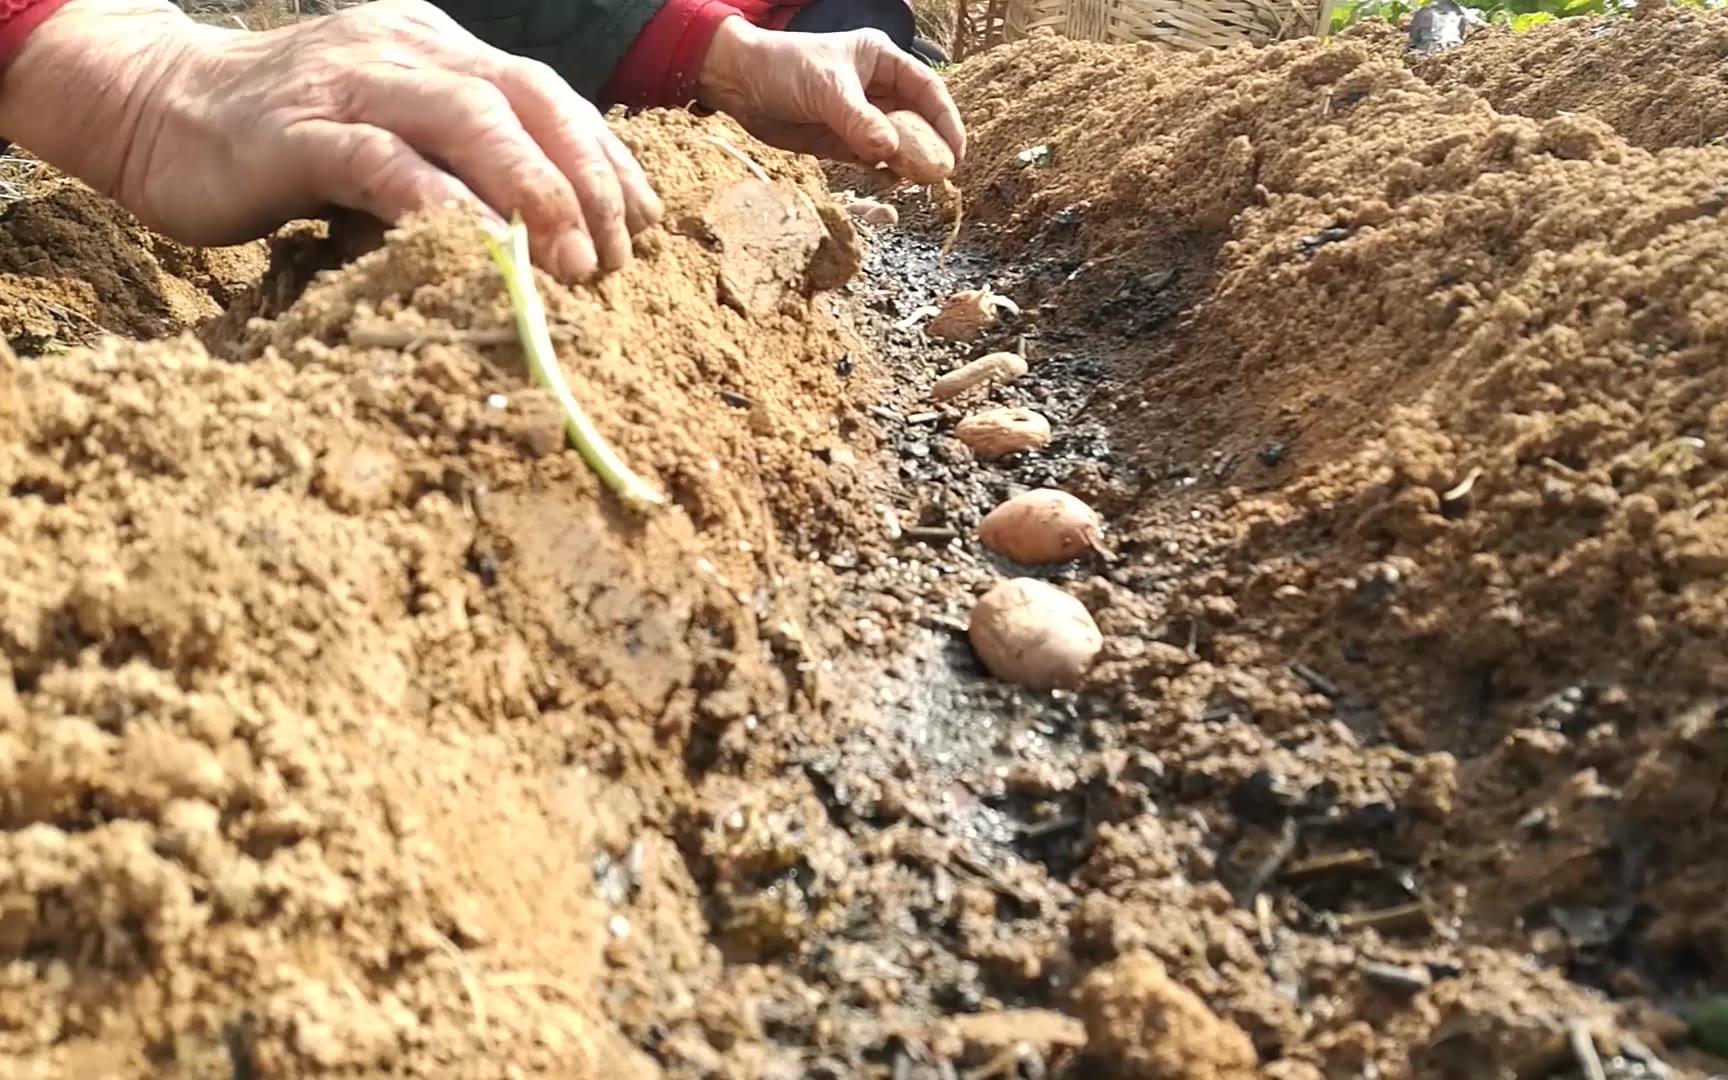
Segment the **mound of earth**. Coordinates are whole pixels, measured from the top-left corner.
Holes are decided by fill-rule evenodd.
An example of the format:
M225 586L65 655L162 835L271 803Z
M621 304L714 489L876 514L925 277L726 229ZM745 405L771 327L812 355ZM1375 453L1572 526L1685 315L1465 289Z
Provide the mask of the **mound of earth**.
M1117 655L1095 678L1135 720L1128 741L1238 797L1210 827L1244 829L1238 872L1362 854L1418 868L1423 915L1506 951L1486 985L1513 986L1515 958L1530 954L1638 1009L1654 983L1680 998L1715 986L1728 962L1717 779L1728 757L1713 720L1724 681L1728 470L1728 375L1719 362L1728 332L1727 150L1645 151L1593 116L1509 116L1466 88L1436 89L1372 42L1347 40L1192 56L1052 41L1011 45L961 66L954 81L975 138L962 177L971 199L1019 249L1060 251L1059 273L1025 281L1047 335L1110 312L1088 274L1130 290L1180 270L1182 308L1109 344L1116 381L1091 409L1134 462L1094 493L1115 507L1131 563L1085 588ZM1265 982L1232 974L1211 998L1250 1027L1261 1046L1332 1045L1337 1023L1247 1003L1257 987L1278 985L1269 955ZM1440 1015L1411 1008L1351 1036L1355 1053L1393 1076L1439 1031ZM1193 896L1132 884L1133 846L1105 864L1149 929ZM1373 921L1399 896L1346 876L1328 884L1324 907ZM1723 24L1671 17L1598 31L1645 41L1683 29L1703 56ZM1489 1056L1535 1052L1578 1001L1525 1011L1530 1028ZM1278 833L1319 811L1387 814L1380 842L1334 826ZM1508 79L1528 67L1510 45L1484 63ZM1336 1069L1340 1046L1316 1062Z
M349 268L320 276L286 312L227 344L244 362L215 361L193 340L102 345L0 368L0 784L0 1053L11 1075L122 1076L651 1076L645 1027L688 1041L718 969L686 862L661 830L698 812L696 786L714 762L741 760L758 734L823 708L788 569L824 532L847 527L856 472L840 461L850 411L836 363L848 347L819 288L840 284L855 256L850 229L824 210L812 167L781 155L763 161L781 181L760 183L711 139L744 140L730 125L675 116L634 120L621 130L659 185L672 225L644 239L634 268L591 290L545 289L577 395L628 461L672 498L672 510L641 520L611 501L564 439L548 394L526 385L500 280L473 225L438 218L409 226ZM94 199L65 190L12 210L11 234L107 243L119 270L82 279L109 311L143 319L164 272L132 233L85 235Z
M1030 141L1053 145L1054 165L1017 174L1035 188L1019 217L1076 205L1093 252L1111 252L1169 231L1220 231L1221 249L1204 294L1142 372L1141 454L1154 459L1212 451L1237 460L1245 483L1263 476L1251 458L1272 442L1302 467L1299 481L1263 504L1349 545L1363 565L1406 554L1424 568L1425 583L1469 604L1421 603L1435 618L1464 614L1449 660L1514 672L1520 665L1620 679L1661 659L1665 682L1696 690L1717 685L1713 495L1719 469L1721 369L1705 360L1718 349L1728 241L1719 227L1727 153L1708 149L1652 155L1628 146L1601 122L1572 115L1538 121L1503 115L1464 93L1437 94L1403 68L1350 43L1330 47L1292 46L1156 65L1136 50L1067 45L1059 68L1098 87L1089 113L1070 113L1062 84L1039 88L1012 77L1019 46L1001 50L967 71L961 94L978 116L1013 96L1015 120L979 124L976 183L989 190L1003 175L986 171ZM1148 81L1171 87L1150 111L1165 123L1128 125L1128 113L1146 109ZM1258 530L1280 532L1253 504L1236 512ZM1419 637L1444 632L1433 623L1408 628ZM1080 162L1117 161L1099 176Z
M499 278L472 223L445 216L410 223L349 265L291 235L264 280L155 241L73 186L46 190L0 221L61 261L100 231L75 282L19 255L0 317L48 319L0 355L0 1050L8 1075L215 1076L1163 1077L1534 1076L1719 1073L1671 1011L1728 980L1728 902L1720 864L1727 410L1728 252L1721 148L1642 149L1602 117L1512 115L1512 101L1430 83L1379 32L1193 56L1039 39L988 52L954 74L974 143L961 177L975 230L947 262L920 195L863 249L808 163L764 150L727 122L656 113L620 124L669 207L632 268L589 289L544 288L564 367L596 424L673 505L648 517L621 508L565 442L548 394L528 384ZM964 649L964 613L980 589L1031 572L1086 602L1108 639L1084 694L1025 694L986 679ZM972 526L1007 493L1067 485L1107 513L1112 554L1029 571L981 553ZM951 436L959 414L982 399L1045 411L1057 437L1039 453L983 463ZM989 282L1022 306L970 347L923 341L907 314L957 288ZM1023 340L1033 370L958 406L927 401L939 369ZM69 351L51 304L135 338ZM1522 58L1485 39L1479 63L1507 80Z
M1642 4L1634 17L1605 21L1563 19L1520 34L1497 29L1474 34L1461 46L1414 64L1415 71L1441 90L1463 89L1482 95L1500 111L1543 119L1566 113L1586 115L1610 124L1629 144L1653 151L1673 147L1719 145L1728 130L1728 88L1722 80L1723 65L1728 62L1728 17L1719 11Z
M0 332L16 351L28 355L87 342L105 333L142 340L171 336L215 317L259 277L266 264L264 243L225 249L190 249L149 233L115 205L72 180L53 178L31 186L26 195L0 210Z

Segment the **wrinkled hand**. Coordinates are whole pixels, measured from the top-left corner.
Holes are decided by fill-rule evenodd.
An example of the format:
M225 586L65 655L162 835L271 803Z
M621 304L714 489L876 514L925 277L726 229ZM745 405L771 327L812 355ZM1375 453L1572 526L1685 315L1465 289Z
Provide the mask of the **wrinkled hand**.
M762 30L737 17L723 22L712 43L699 78L699 98L703 105L731 114L750 133L770 145L836 160L875 165L893 158L900 140L884 113L904 109L923 115L948 144L959 161L965 153L965 132L954 102L939 76L876 29L832 34L808 34Z
M7 92L0 96L0 132L114 197L152 228L190 244L238 243L333 205L366 212L389 223L412 211L454 202L484 207L501 219L519 211L531 232L536 262L567 281L619 267L631 257L631 235L660 219L661 205L632 156L594 108L548 67L486 46L437 9L419 0L383 0L269 32L249 33L199 26L160 0L73 0L38 28L7 75ZM29 121L30 98L54 126L70 130L71 141Z

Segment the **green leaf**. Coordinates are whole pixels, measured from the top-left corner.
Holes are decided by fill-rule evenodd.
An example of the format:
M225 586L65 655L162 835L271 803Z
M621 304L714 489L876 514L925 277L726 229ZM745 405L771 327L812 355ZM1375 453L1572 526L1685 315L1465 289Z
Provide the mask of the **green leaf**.
M1511 19L1511 28L1516 32L1524 32L1539 26L1556 21L1558 16L1547 10L1517 15Z
M1692 1040L1701 1049L1718 1056L1728 1055L1728 996L1719 996L1706 1000L1693 1012L1690 1022Z

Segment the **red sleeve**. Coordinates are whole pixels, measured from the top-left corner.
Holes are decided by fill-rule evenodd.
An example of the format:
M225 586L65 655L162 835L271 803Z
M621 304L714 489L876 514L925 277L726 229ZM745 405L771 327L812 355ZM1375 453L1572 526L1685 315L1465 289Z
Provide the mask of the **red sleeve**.
M726 18L741 15L737 8L720 0L669 0L645 27L618 64L601 93L606 102L630 106L679 108L694 100L699 72L717 28Z
M33 30L69 0L0 0L0 70L7 66L16 56Z

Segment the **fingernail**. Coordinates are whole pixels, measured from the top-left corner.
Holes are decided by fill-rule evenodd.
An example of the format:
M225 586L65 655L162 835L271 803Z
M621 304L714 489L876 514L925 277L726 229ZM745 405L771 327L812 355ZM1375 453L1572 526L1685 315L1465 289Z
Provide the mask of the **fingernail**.
M664 219L664 206L657 196L648 193L637 203L632 205L627 216L628 230L633 237L645 230L658 224Z
M600 270L605 273L610 273L621 269L629 263L633 254L633 248L628 236L620 233L609 233L606 247L599 251Z
M878 160L885 161L890 160L899 150L897 134L890 128L886 130L876 126L868 137L871 148Z
M578 229L570 229L557 241L552 250L553 271L563 282L570 283L585 281L591 278L597 269L598 261L593 243L586 233Z

